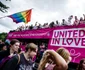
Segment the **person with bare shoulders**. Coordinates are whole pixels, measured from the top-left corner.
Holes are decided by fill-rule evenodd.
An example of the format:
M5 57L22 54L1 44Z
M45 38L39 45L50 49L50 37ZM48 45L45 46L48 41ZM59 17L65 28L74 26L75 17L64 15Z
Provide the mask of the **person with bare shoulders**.
M47 50L45 51L41 60L39 64L38 70L45 70L45 67L49 60L50 59L53 61L55 66L54 65L53 70L67 70L68 68L68 64L71 60L70 54L68 50L64 48L60 48L56 51L52 50Z

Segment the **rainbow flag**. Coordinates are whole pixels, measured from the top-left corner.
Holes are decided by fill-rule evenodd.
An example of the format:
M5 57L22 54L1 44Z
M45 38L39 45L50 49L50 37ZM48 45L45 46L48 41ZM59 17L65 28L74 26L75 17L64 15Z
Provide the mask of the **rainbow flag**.
M31 14L32 10L31 8L30 10L28 10L21 12L13 14L9 16L8 17L12 18L14 22L18 23L22 22L26 23L30 22L31 18Z

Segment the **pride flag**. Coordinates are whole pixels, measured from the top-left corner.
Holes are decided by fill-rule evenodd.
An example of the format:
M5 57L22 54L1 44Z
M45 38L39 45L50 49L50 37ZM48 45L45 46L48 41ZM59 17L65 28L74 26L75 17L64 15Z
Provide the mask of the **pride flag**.
M31 14L32 10L31 8L30 10L28 10L21 12L13 14L9 16L8 17L12 18L14 22L18 23L22 22L26 23L30 22L31 18Z

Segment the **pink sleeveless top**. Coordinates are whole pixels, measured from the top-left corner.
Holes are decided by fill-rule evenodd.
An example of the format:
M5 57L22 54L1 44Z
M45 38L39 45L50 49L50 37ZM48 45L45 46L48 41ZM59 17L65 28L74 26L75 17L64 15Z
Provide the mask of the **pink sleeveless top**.
M44 69L47 70L53 70L53 69L55 65L51 64L50 64Z

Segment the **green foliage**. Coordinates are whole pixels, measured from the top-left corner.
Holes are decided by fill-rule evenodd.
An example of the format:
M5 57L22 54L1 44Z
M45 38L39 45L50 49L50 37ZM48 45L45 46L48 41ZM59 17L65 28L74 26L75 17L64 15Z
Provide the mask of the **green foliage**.
M7 36L7 33L3 33L5 32L1 33L0 34L0 40L5 41Z
M7 10L9 7L4 4L0 1L0 11L4 13L8 11ZM10 0L5 0L8 1L12 1Z

